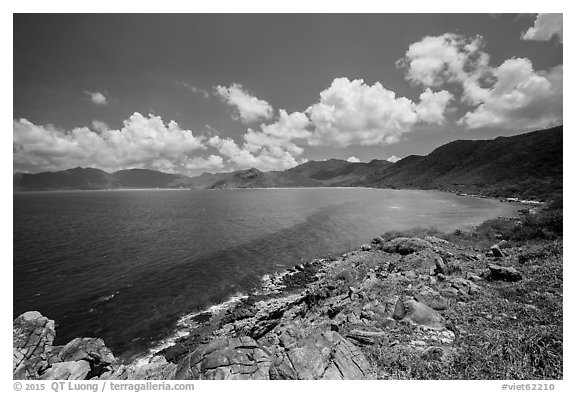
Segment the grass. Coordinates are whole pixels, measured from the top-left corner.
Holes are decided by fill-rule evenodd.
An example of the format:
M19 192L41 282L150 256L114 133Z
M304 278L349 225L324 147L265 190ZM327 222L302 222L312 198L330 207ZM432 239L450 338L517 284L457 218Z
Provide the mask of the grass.
M524 279L518 282L482 281L482 293L466 302L455 302L442 313L457 336L451 354L441 361L422 358L418 352L406 350L399 346L391 346L387 341L367 349L368 355L375 366L377 377L385 379L422 379L443 380L448 379L467 380L472 379L557 380L563 378L563 335L562 202L561 198L546 205L534 214L527 214L518 219L503 219L489 220L472 231L444 234L434 229L418 228L405 232L389 232L381 236L386 240L399 236L416 237L434 236L445 239L461 246L486 251L490 245L502 240L509 240L507 251L510 255L504 263L511 265L521 272ZM466 270L477 268L479 261L461 265Z

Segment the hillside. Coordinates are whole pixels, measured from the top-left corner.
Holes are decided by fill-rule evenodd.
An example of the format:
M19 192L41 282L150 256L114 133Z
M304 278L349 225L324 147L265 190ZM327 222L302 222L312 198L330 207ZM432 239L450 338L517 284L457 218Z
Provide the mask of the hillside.
M493 140L458 140L439 147L426 156L409 156L387 169L373 173L365 179L364 185L374 187L418 188L430 188L482 194L494 196L511 196L527 198L540 198L562 193L563 126L510 137L499 137Z
M112 173L118 184L125 188L167 188L174 187L183 182L185 182L188 177L182 175L168 174L156 171L144 169L131 169L127 170L122 170Z
M362 185L366 176L377 171L386 169L395 164L385 160L373 160L368 163L353 163L343 160L331 159L324 161L310 161L295 167L287 170L286 172L298 173L308 178L320 181L325 186L351 186Z
M563 126L553 128L509 137L501 137L491 140L457 140L439 147L426 156L410 155L394 164L384 160L373 160L368 163L353 163L343 160L310 161L284 171L263 172L255 168L215 174L207 173L194 177L142 169L121 170L111 174L94 168L78 168L57 172L46 172L35 174L16 173L13 178L14 191L133 188L179 188L204 189L347 186L385 188L406 188L435 189L501 197L517 197L527 199L548 199L562 192L563 158Z
M39 190L75 190L80 189L89 190L106 189L116 187L117 179L112 175L102 170L91 168L76 168L57 172L44 172L35 174L17 173L13 176L13 183L14 191Z
M211 185L209 188L213 189L234 188L264 188L287 187L318 187L324 185L320 182L306 177L296 172L282 171L263 172L253 168L247 170L232 172L230 176Z

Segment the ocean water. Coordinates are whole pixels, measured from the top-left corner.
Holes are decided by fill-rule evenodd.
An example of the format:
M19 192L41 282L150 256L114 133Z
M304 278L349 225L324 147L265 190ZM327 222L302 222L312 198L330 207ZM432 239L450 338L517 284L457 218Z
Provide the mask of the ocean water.
M434 227L447 231L476 225L487 219L516 214L517 207L490 199L471 198L433 191L319 188L318 189L174 190L90 191L14 193L14 240L14 317L28 310L36 310L57 322L55 345L64 344L76 336L101 337L115 354L126 361L138 357L176 334L177 321L192 313L200 311L257 288L263 276L312 259L341 253L357 247L383 232L417 227Z

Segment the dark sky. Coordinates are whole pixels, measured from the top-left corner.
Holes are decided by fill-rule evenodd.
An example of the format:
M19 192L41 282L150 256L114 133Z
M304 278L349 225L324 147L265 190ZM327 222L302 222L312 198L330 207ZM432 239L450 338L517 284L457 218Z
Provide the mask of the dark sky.
M356 157L362 161L427 153L450 140L490 138L500 135L511 135L561 122L562 93L544 85L549 81L554 87L563 72L552 68L562 65L562 44L557 35L550 38L521 39L522 34L535 25L536 15L440 14L342 14L338 15L196 14L138 14L130 15L16 14L14 18L14 170L62 169L67 166L98 166L107 169L133 165L170 170L170 165L158 163L160 158L179 162L172 171L182 171L182 166L196 157L221 156L223 163L214 166L188 165L187 174L249 166L215 141L208 143L209 137L231 138L241 151L248 128L260 133L260 124L272 124L279 120L279 110L303 113L315 104L322 103L333 109L331 120L315 121L313 109L306 112L310 122L305 128L312 134L317 129L327 130L317 142L305 138L279 137L275 142L297 160ZM378 82L397 98L405 97L416 105L427 86L407 78L407 67L399 68L397 60L404 57L409 47L427 36L437 37L450 33L469 43L477 34L483 37L481 51L489 56L490 77L477 81L478 85L494 90L490 96L472 104L463 100L463 83L477 75L468 63L463 69L467 76L444 75L444 82L429 86L433 92L445 90L453 96L440 121L409 120L399 126L390 126L389 113L368 118L357 127L370 127L369 133L348 138L345 133L352 130L346 116L358 119L365 115L363 111L374 111L371 102L382 102L368 90ZM164 146L146 156L141 154L142 145L134 144L124 153L139 157L129 161L119 159L118 146L111 148L105 140L103 145L115 150L114 163L106 164L72 135L75 128L88 127L97 137L106 139L108 130L120 130L136 111L149 121L149 114L160 116L166 126L173 120L181 130L191 130L195 137L204 137L203 147L175 151ZM320 93L330 88L334 78L363 79L359 97L352 106L361 113L351 113L329 99L321 100ZM238 84L244 97L267 102L272 112L247 122L234 100L214 90L219 85L229 92ZM508 59L528 59L535 71L505 86L508 76L496 71ZM465 114L483 105L488 108L488 117L501 120L457 123ZM275 161L266 161L265 154L255 148L250 152L263 169L272 169ZM525 94L505 114L498 109L503 99ZM380 126L383 134L394 133L396 138L374 142ZM500 95L494 87L499 79L508 90ZM76 152L63 147L64 142L80 143ZM287 145L293 143L304 150L295 154ZM104 122L103 131L92 122ZM338 97L353 97L343 90ZM529 113L543 113L536 120ZM271 149L273 142L259 147ZM54 141L61 134L65 141Z

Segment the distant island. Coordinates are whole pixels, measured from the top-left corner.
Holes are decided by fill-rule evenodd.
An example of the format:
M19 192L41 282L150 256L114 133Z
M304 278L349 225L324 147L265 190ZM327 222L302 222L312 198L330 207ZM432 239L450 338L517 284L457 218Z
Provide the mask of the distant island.
M207 173L194 177L177 174L169 174L147 169L127 169L110 173L94 168L76 168L58 172L26 173L13 174L13 191L98 190L131 188L218 189L243 188L310 187L360 187L433 189L498 197L507 197L537 200L548 200L562 193L563 153L563 125L553 128L507 137L501 137L491 140L457 140L438 147L426 156L410 155L395 163L376 159L366 163L332 159L321 161L310 161L287 170L263 172L254 168L223 173Z

